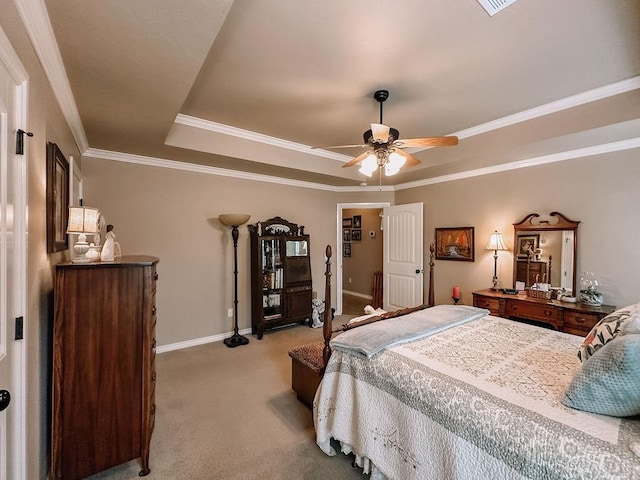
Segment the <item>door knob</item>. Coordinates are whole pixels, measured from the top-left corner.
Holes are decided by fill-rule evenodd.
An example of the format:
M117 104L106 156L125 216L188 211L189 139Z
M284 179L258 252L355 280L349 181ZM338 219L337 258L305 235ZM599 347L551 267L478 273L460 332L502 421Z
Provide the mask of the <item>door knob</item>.
M11 396L9 391L5 390L0 390L0 411L2 411L6 409L9 405L11 400Z
M416 269L415 272L417 274L423 273L423 270L419 269Z

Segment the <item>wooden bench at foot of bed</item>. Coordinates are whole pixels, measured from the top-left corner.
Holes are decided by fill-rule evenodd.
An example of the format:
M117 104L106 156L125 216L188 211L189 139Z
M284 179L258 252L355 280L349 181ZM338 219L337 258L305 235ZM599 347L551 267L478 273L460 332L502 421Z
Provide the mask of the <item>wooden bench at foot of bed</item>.
M292 389L296 392L298 400L310 408L312 407L314 397L322 377L323 366L324 364L322 355L324 344L324 340L319 340L311 343L294 347L288 353L292 360Z
M336 331L332 330L333 309L331 307L331 278L330 261L332 253L329 244L326 248L325 297L325 304L323 332L323 339L310 343L294 347L288 353L292 360L292 389L296 392L298 400L310 408L313 408L313 401L330 355L329 341L333 333L349 329L352 325L346 325ZM434 306L434 284L433 279L435 246L431 244L430 249L428 306ZM422 306L408 308L401 311L388 313L352 326L355 327L383 319L390 318L419 309L426 307Z

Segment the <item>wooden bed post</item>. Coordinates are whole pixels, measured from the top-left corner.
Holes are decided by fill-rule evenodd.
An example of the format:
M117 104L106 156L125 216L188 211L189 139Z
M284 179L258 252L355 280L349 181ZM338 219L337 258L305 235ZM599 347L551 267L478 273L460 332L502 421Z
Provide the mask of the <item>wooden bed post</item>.
M324 346L323 351L323 372L329 360L331 353L331 349L329 345L332 334L332 314L331 291L331 262L332 250L330 245L327 245L326 250L325 293L325 305L323 327Z
M428 301L427 305L431 307L435 305L434 294L434 263L435 247L434 243L431 243L429 248L430 250L429 273L429 280Z

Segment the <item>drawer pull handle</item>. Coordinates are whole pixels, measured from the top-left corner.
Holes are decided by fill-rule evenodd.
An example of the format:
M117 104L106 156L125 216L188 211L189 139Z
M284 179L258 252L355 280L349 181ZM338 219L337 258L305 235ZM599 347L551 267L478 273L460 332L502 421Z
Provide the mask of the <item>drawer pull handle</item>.
M516 311L518 310L518 306L517 305L513 305L513 303L510 307L512 311Z
M583 323L587 320L585 318L581 317L576 317L576 322L579 323Z
M154 280L156 280L157 281L159 277L159 274L156 272L154 272Z
M156 412L156 405L154 404L151 408L151 415L154 415Z
M154 338L152 342L152 348L155 349L156 347L156 339Z
M155 370L152 374L152 381L156 381L156 373Z
M553 311L544 310L546 311L544 312L546 316L550 317L553 316Z
M154 315L155 317L157 310L155 306L154 305L152 308L152 315Z

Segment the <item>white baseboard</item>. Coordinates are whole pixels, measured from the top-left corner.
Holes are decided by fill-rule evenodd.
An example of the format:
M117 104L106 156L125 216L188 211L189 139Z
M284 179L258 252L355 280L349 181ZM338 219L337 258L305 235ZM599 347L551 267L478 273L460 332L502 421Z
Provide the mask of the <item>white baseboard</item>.
M367 299L373 299L372 295L363 294L358 292L351 291L343 289L342 292L343 294L347 294L349 295Z
M156 351L158 354L205 344L220 341L233 335L232 331L227 333L219 334L175 343L159 346L157 347ZM240 335L251 334L251 328L239 330Z

